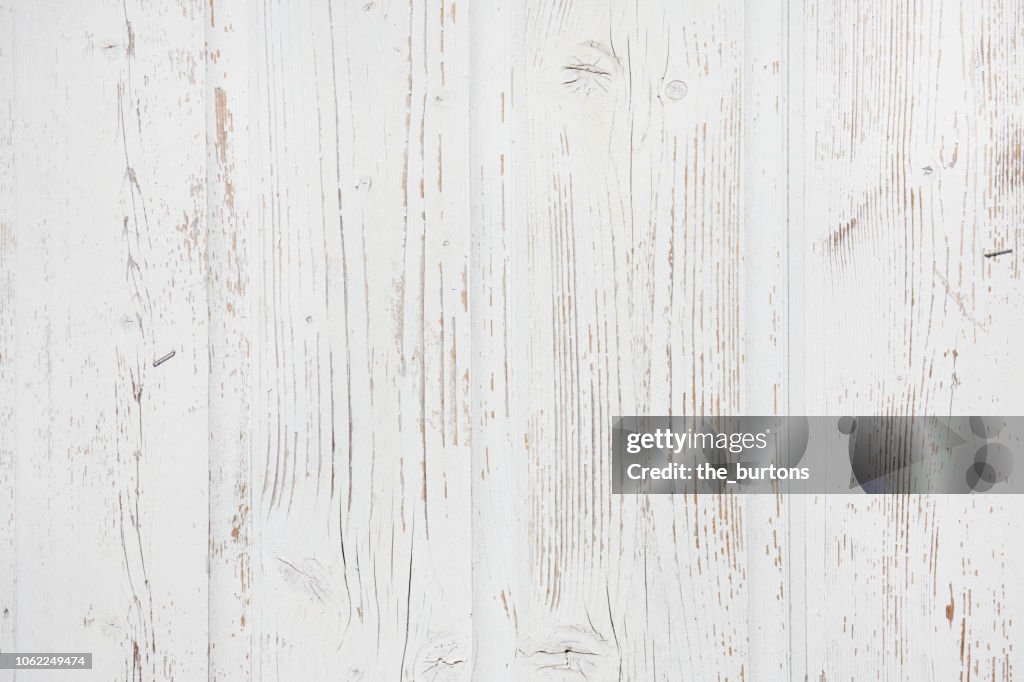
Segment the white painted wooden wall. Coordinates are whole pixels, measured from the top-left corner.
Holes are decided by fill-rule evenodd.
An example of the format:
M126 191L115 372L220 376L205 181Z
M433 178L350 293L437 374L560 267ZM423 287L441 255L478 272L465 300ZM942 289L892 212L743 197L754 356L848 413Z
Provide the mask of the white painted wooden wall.
M282 1L0 0L0 651L93 651L94 670L58 675L75 680L1001 680L1019 679L1024 661L1024 503L1014 497L621 497L610 494L609 424L617 414L1023 414L1021 253L1024 219L1024 3L1020 0L540 0ZM0 672L0 681L50 679L50 673Z

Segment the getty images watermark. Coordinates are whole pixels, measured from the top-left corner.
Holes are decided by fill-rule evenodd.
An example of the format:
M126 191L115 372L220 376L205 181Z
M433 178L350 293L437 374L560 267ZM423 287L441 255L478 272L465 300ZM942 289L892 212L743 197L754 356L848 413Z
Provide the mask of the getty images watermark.
M1024 417L965 416L961 417L760 417L700 417L628 416L617 418L612 432L613 492L625 494L809 493L885 494L902 493L1024 493L1024 475L1013 476L1015 459L1024 449Z

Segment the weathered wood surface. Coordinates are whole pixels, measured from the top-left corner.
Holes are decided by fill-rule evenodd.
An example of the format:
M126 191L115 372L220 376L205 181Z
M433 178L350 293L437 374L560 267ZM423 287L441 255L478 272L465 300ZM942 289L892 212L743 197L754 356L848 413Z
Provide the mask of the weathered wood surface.
M203 8L127 1L114 3L5 2L3 28L5 122L3 126L3 332L2 493L5 543L2 551L4 647L24 651L83 651L97 654L93 679L200 679L207 675L208 392L206 159ZM175 356L157 367L154 361L173 352Z
M804 410L829 414L1021 414L1023 369L1015 343L1024 311L1019 269L1024 201L1024 84L1017 75L1024 73L1024 5L1010 2L950 3L810 3L793 17L792 30L801 36L789 46L799 57L801 108L791 121L791 159L800 159L801 214L792 217L803 230L790 257L803 263L804 319L800 368ZM1024 594L1018 578L1024 568L1024 555L1019 544L1024 507L1018 497L913 496L908 497L815 499L798 510L807 517L790 537L790 548L807 556L799 585L792 585L793 624L800 624L801 652L793 651L795 672L852 678L1009 680L1021 675L1019 610ZM985 254L1007 248L1013 253L990 259Z
M94 671L61 674L94 680L540 680L1013 679L1021 663L1021 503L1013 497L845 497L649 498L611 495L609 433L613 415L634 413L1021 414L1024 365L1014 360L1021 321L1020 254L1024 205L1024 6L1014 0L944 1L486 2L57 2L0 1L0 650L94 652Z

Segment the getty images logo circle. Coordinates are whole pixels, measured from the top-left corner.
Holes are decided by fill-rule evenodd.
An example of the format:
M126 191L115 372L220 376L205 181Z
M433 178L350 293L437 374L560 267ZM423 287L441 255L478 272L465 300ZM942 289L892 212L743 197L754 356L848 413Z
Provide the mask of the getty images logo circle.
M1002 417L915 417L845 416L836 422L837 431L849 437L848 452L854 483L868 493L959 492L988 492L997 484L1007 480L1013 469L1013 451L1005 441L1013 439L1007 419Z

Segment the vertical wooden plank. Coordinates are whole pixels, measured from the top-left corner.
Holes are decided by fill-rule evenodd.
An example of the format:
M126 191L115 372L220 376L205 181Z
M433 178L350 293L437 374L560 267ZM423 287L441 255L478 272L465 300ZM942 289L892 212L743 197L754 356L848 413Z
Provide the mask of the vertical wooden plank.
M743 123L744 3L730 2L709 4L617 4L610 20L612 41L623 60L626 109L620 127L621 172L605 193L624 206L621 222L613 211L607 257L616 276L613 308L596 319L615 317L614 337L608 332L598 335L616 359L616 371L605 378L612 413L727 414L738 412L745 382L742 375L743 331L741 145ZM612 607L621 643L620 663L625 678L673 680L688 675L726 680L745 679L748 651L746 550L743 529L745 499L613 498L610 549ZM609 423L599 430L606 446Z
M516 680L514 655L518 648L518 602L522 561L517 515L521 513L522 498L517 478L522 466L522 450L511 410L519 404L511 396L512 353L518 339L514 332L511 304L521 284L512 279L511 249L521 225L514 183L517 160L513 143L515 129L514 68L520 2L499 0L474 4L469 11L471 45L470 102L472 229L471 234L470 306L472 330L472 519L473 641L472 680Z
M250 281L253 264L250 255L250 179L254 171L249 162L250 42L253 31L248 3L237 0L211 0L204 21L206 41L205 70L208 238L207 242L210 376L209 381L210 518L209 525L209 676L211 680L248 680L252 675L251 582L251 403L252 310Z
M478 355L487 373L475 379L490 384L490 373L506 369L510 398L481 388L480 420L493 429L476 453L479 474L491 480L476 490L510 489L500 502L477 501L478 534L507 538L513 549L505 553L482 547L479 562L510 556L516 564L476 582L503 644L510 630L496 609L497 599L515 633L516 647L488 647L502 661L477 662L480 679L530 679L544 675L631 679L742 678L746 677L747 607L742 500L612 497L608 436L615 414L731 413L741 408L743 278L740 249L743 213L739 140L742 134L744 3L614 3L610 6L567 3L521 3L515 7L508 109L516 147L499 181L488 147L474 151L475 167L483 172L484 211L503 208L506 227L477 252L486 260L474 264L484 299L476 338L499 345ZM503 91L483 89L483 107ZM499 341L502 330L508 339L507 362ZM507 262L491 254L506 248ZM502 449L506 425L511 446ZM510 415L492 414L508 404ZM493 303L507 291L508 303Z
M807 173L814 170L804 159L807 138L816 134L807 112L815 89L806 83L808 76L806 42L814 37L807 35L807 3L794 0L785 0L785 69L786 167L787 189L785 197L787 218L786 310L787 314L786 343L788 348L786 373L787 415L808 415L823 414L812 393L806 390L807 346L810 341L806 332L806 318L817 318L818 312L810 307L806 294L814 285L807 273L806 243L808 234L805 201L809 183ZM785 616L786 641L781 644L789 679L820 677L820 670L810 666L812 634L806 614L811 605L821 605L821 581L815 578L809 557L816 557L821 545L821 522L814 512L821 503L819 496L791 495L784 501L785 532L779 533L785 581L782 587Z
M253 299L254 331L252 390L253 428L252 473L252 580L253 676L258 679L325 679L345 672L338 650L354 618L343 530L339 526L339 502L347 442L345 354L333 348L334 330L340 328L344 340L347 300L336 293L347 268L337 219L340 179L332 176L335 156L332 109L325 110L317 78L334 71L328 21L310 15L310 6L291 7L264 2L254 6L251 117Z
M740 399L741 415L788 415L790 411L791 308L800 304L791 287L789 190L789 103L788 0L749 0L744 6L742 137L743 228L741 249L744 298L742 302L744 391ZM790 679L789 654L791 632L788 553L791 501L788 495L752 495L743 500L747 565L748 679Z
M1017 332L1022 301L1017 272L1020 253L987 260L985 251L1014 247L1021 231L1021 83L1010 75L1021 72L1020 3L997 0L968 4L906 0L899 2L805 3L805 132L803 140L806 232L802 253L808 278L805 369L807 404L827 414L1020 414L1022 369L1006 341ZM1015 580L1024 566L1024 553L1008 539L1021 533L1020 502L1014 497L905 496L901 497L820 499L808 508L808 590L836 596L826 603L810 598L797 618L808 623L804 674L827 678L1010 679L1021 658L1014 644L1021 638L1013 612L1023 593Z
M468 268L467 43L462 9L449 0L400 7L378 2L314 4L305 8L264 2L256 6L252 124L254 254L253 291L256 321L253 385L253 607L256 677L271 679L467 679L470 671L470 464Z
M207 307L205 293L205 182L202 14L193 4L92 3L87 7L55 2L21 2L14 7L14 156L17 170L13 253L7 241L5 261L13 264L13 337L4 351L15 354L13 436L17 488L15 537L17 582L15 647L23 651L93 651L95 669L81 679L200 679L206 676L207 618ZM154 359L175 354L158 367Z
M14 548L15 532L15 412L15 378L16 358L13 351L15 338L14 317L16 244L13 220L15 179L13 138L14 114L14 83L13 36L14 0L1 0L0 5L0 547L4 548L0 553L0 651L12 651L14 644L14 616L17 596L16 564ZM13 680L13 672L0 672L0 680Z

